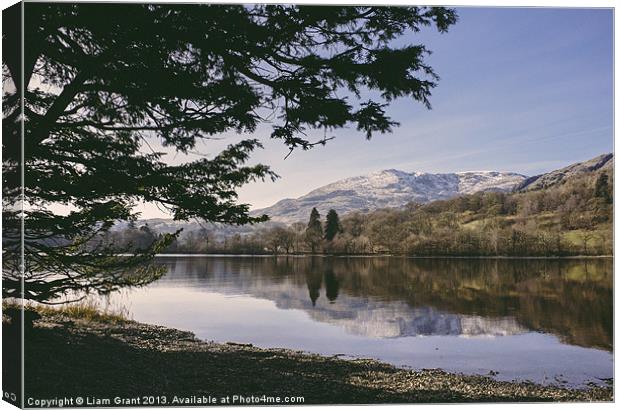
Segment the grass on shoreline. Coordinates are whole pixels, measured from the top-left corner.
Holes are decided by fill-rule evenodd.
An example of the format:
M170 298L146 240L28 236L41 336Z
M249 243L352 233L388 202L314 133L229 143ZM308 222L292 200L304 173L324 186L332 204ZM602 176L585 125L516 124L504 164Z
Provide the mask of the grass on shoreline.
M101 309L99 305L93 301L89 300L79 302L55 305L36 304L32 302L26 302L23 306L24 310L35 312L44 316L61 316L72 319L77 319L91 322L92 321L115 323L129 320L128 314L126 310L122 309L115 310ZM22 305L16 301L3 301L2 306L3 313L10 310L22 310Z
M192 396L209 395L213 396L242 395L303 396L306 404L398 403L556 401L608 401L614 399L612 386L577 389L538 385L530 382L501 382L485 376L469 376L449 373L439 370L407 370L369 359L350 360L283 349L263 349L248 345L214 343L197 339L193 333L126 320L118 316L96 313L91 305L72 309L45 308L39 311L42 317L26 335L26 396L39 398L61 395L90 395L96 397L132 396L141 395Z

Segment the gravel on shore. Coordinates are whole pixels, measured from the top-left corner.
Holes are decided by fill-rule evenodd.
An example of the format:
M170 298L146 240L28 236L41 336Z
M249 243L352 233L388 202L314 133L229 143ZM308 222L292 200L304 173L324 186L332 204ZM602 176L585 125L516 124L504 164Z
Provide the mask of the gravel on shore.
M609 386L591 386L581 389L537 385L529 382L502 382L489 377L454 374L439 370L415 370L402 369L370 359L346 359L324 356L285 349L266 349L231 343L225 344L198 340L193 333L125 320L84 320L60 314L44 314L26 333L25 353L26 397L38 399L63 396L80 396L113 400L106 406L115 405L113 398L121 397L166 396L165 403L159 402L152 405L180 404L172 398L181 398L241 396L303 397L303 404L397 403L557 401L613 401L613 387ZM186 405L201 405L187 401Z

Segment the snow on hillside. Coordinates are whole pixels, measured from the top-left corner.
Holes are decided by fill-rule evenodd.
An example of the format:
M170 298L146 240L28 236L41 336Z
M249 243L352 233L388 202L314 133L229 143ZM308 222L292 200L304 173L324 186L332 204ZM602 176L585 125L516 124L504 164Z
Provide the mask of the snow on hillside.
M401 207L412 201L423 203L481 191L510 191L527 177L516 173L489 171L476 171L440 174L435 174L415 172L411 173L393 169L389 169L362 176L348 178L320 187L297 199L284 199L270 207L254 211L254 215L267 214L275 221L289 223L300 221L306 221L312 208L316 207L323 216L330 209L335 209L340 215L355 211L367 211L387 207Z
M307 221L312 207L316 207L323 216L332 208L342 215L354 211L367 211L385 207L401 207L412 201L423 203L483 191L525 191L539 189L562 183L571 176L590 172L597 172L613 169L614 163L613 154L603 154L589 160L578 163L544 174L529 178L513 172L477 171L437 174L414 172L410 173L393 169L384 170L366 175L343 179L316 189L296 199L284 199L270 207L253 211L253 215L267 214L272 217L271 221L253 226L234 226L210 223L209 227L223 237L235 234L244 235L266 227ZM184 233L202 228L197 222L182 222L169 219L152 219L145 222L158 232L173 232L180 228L184 228ZM116 228L120 229L125 225L119 224Z

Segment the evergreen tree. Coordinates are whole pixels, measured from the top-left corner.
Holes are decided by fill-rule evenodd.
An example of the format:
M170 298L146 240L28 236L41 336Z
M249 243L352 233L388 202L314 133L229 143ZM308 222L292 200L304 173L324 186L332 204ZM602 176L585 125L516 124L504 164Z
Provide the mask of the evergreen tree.
M326 217L325 230L325 240L332 241L337 234L342 232L342 228L340 222L339 217L337 213L334 209L330 209Z
M313 208L311 212L308 224L306 230L305 235L305 239L307 243L310 247L312 253L315 253L318 246L321 242L323 237L323 230L319 212L316 208Z
M319 233L322 237L323 231L323 230L320 218L320 214L316 208L314 208L316 207L312 208L309 220L307 227L307 231L311 231Z
M395 98L406 97L430 107L429 99L438 77L424 59L429 52L424 45L399 45L393 41L424 26L434 26L443 33L457 20L454 10L437 7L308 6L294 5L129 4L25 2L3 11L3 295L46 302L70 293L108 293L124 286L141 286L157 278L163 272L151 263L154 255L176 239L174 234L164 234L146 250L109 246L94 250L87 248L92 238L105 234L116 222L137 219L135 204L144 202L166 208L175 219L244 224L265 221L267 216L250 216L249 205L238 202L237 189L250 181L277 177L266 165L246 165L253 151L263 146L259 141L248 137L220 152L195 152L201 142L228 132L253 133L266 117L272 118L270 138L281 140L289 149L309 149L332 138L324 134L351 125L367 138L390 131L396 124L384 110ZM373 97L366 101L355 100L366 89ZM166 160L166 150L178 159L173 165ZM22 33L26 40L23 56L20 52ZM22 212L22 197L28 198L28 207ZM71 212L52 212L58 205ZM22 250L27 261L22 272ZM22 193L22 169L26 186Z
M611 203L612 201L610 193L609 182L608 183L609 178L607 173L601 173L596 182L595 187L595 197L600 198L606 203Z

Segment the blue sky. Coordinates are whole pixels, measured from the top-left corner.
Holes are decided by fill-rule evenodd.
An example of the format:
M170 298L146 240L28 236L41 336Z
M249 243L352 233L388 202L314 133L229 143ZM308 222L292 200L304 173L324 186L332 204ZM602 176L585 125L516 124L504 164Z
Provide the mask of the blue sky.
M393 102L388 112L400 125L392 134L378 135L369 142L353 128L335 132L336 140L307 152L297 151L284 161L287 150L280 142L265 140L265 149L255 154L252 161L270 164L282 178L276 182L254 183L240 189L240 199L256 208L267 206L283 198L300 196L315 188L342 178L390 168L408 171L443 172L474 170L501 170L533 175L551 170L613 150L613 15L610 9L504 8L458 8L459 22L444 35L430 29L399 39L400 43L425 44L433 53L427 60L442 78L431 99L433 109L429 111L414 101L403 99ZM200 150L212 151L224 142L206 142ZM143 217L157 216L152 207L143 209ZM268 129L261 128L257 136L268 135Z

